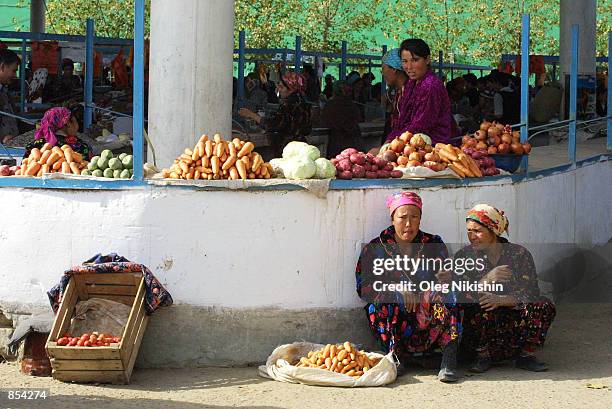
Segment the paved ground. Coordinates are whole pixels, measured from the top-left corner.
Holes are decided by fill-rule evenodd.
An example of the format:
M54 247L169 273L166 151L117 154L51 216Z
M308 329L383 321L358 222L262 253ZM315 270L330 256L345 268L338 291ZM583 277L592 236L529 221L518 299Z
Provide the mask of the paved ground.
M540 146L533 148L529 158L529 170L532 171L548 168L569 163L568 154L568 148L567 141L557 144L553 144L546 146ZM580 142L577 143L577 160L579 160L606 153L606 139L601 137Z
M155 370L136 369L130 386L106 386L67 384L48 378L36 378L18 374L17 364L0 364L0 388L49 388L51 395L46 401L7 402L5 392L0 398L0 408L93 408L122 409L139 407L150 409L184 408L191 409L243 407L254 408L385 408L512 408L611 408L612 404L612 329L610 323L612 304L582 304L578 305L561 305L546 347L541 356L551 367L550 372L537 374L518 370L509 365L494 367L488 374L463 377L459 383L451 385L443 384L437 381L434 373L415 368L388 387L361 389L326 388L280 383L258 377L256 368L210 368ZM590 389L587 384L594 384L602 389Z

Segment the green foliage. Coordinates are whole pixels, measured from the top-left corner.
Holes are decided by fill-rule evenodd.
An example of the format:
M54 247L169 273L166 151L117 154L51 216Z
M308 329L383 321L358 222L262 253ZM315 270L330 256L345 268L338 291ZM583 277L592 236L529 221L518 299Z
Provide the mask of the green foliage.
M336 0L235 0L235 31L247 30L247 47L254 48L294 47L294 35L301 35L303 48L307 50L340 51L342 40L348 40L350 52L379 51L383 42L391 46L408 37L421 37L429 43L435 58L441 49L450 61L489 64L496 64L503 53L519 53L521 14L526 12L531 14L531 53L558 55L559 39L559 0ZM49 33L84 34L87 16L95 19L97 36L133 38L133 1L101 0L48 0L47 24ZM608 31L612 31L612 1L598 0L597 13L597 55L607 55ZM147 0L146 31L148 36L150 0Z

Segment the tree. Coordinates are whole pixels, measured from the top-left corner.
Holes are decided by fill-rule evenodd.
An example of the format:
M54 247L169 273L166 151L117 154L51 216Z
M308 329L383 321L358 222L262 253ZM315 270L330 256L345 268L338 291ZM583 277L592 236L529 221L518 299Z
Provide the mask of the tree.
M612 2L599 0L598 2L597 17L596 51L596 56L607 56L608 52L608 34L612 29Z
M271 48L284 47L286 38L294 28L294 16L296 9L301 9L301 2L297 0L235 0L235 31L246 30L246 43L249 48Z
M134 5L132 0L123 1L111 0L72 0L68 2L61 0L47 0L47 11L46 15L48 32L65 34L86 35L86 21L90 16L95 22L95 31L97 36L117 38L133 38ZM145 9L145 35L148 37L150 17L150 0L146 0Z

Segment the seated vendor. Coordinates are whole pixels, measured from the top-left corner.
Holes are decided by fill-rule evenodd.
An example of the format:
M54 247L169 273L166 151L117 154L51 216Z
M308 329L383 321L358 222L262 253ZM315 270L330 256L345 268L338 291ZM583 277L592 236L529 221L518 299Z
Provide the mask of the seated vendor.
M350 97L348 87L345 81L336 81L333 86L333 96L329 101L321 113L321 122L323 126L330 129L329 140L326 157L333 158L344 149L361 145L361 132L359 127L359 123L361 119L359 108Z
M448 258L448 252L440 236L423 232L420 228L422 209L422 200L417 194L410 192L401 192L390 196L387 200L392 225L385 229L362 250L356 269L356 279L357 293L366 303L365 309L369 326L384 352L394 352L402 364L401 369L419 355L432 353L435 348L440 348L444 351L438 378L444 382L453 382L458 380L456 369L456 358L460 331L459 312L451 293L446 294L421 287L420 283L439 283L450 282L452 273L445 271L434 271L434 263L410 272L402 268L385 269L382 276L374 270L376 260L390 261L406 256L414 260L422 258L433 260ZM406 280L415 285L415 289L384 291L379 280L389 283L398 283Z
M479 204L468 212L466 221L467 235L471 244L457 252L455 258L480 260L485 263L483 269L466 270L461 280L483 284L499 283L503 289L473 293L462 293L468 303L463 305L465 311L463 322L464 330L461 346L462 353L475 356L475 361L471 367L471 371L480 373L488 370L493 362L509 359L515 360L516 367L531 371L545 371L548 367L536 359L534 355L537 349L543 346L550 326L555 316L555 307L553 303L540 295L534 261L529 251L520 245L511 243L500 235L508 231L508 220L502 211L485 204Z
M448 143L450 138L457 133L456 127L452 118L449 98L443 82L435 75L431 69L430 49L426 42L420 39L409 39L402 42L400 49L400 55L403 69L408 76L408 80L403 87L403 91L398 99L398 116L393 122L391 131L385 140L390 141L407 131L414 133L423 133L430 136L433 144L440 143Z
M56 77L46 85L43 100L46 103L61 103L69 100L73 98L82 91L81 81L79 77L74 74L74 61L68 58L62 59L62 74Z
M304 98L305 82L303 76L297 73L288 71L281 77L280 81L277 85L277 91L281 99L279 108L277 112L269 117L264 118L246 108L240 109L239 115L245 118L250 119L263 126L266 132L271 134L273 148L275 157L281 157L283 148L286 144L292 141L305 141L305 136L309 135L311 131L311 116L310 107Z
M13 78L15 78L20 62L18 55L12 51L7 49L0 49L0 110L13 115L13 109L8 90L8 86ZM19 133L19 131L16 119L0 113L0 143L5 144L9 144Z
M93 152L89 145L84 142L76 136L79 129L79 125L76 114L73 114L68 108L58 107L47 110L41 120L41 124L35 134L35 140L26 146L26 151L24 157L28 157L33 148L42 148L47 142L53 146L61 146L65 144L69 145L74 151L79 153L85 160L90 160L93 156Z

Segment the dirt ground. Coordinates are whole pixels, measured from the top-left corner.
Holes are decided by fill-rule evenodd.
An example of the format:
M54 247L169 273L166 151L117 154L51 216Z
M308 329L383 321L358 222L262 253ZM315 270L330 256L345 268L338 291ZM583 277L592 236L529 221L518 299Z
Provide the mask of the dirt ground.
M347 408L449 408L612 408L612 305L581 304L558 306L558 314L545 348L539 356L552 368L547 373L531 373L516 369L510 364L494 367L488 373L480 375L465 374L457 384L443 384L437 381L434 372L414 368L389 387L358 389L327 388L282 383L259 378L256 368L141 369L135 369L131 385L114 386L67 384L48 378L38 378L21 375L15 363L0 364L0 408L88 408L123 409L140 407L150 409L183 408L187 409L222 408ZM30 401L8 401L5 388L49 388L50 396L46 400Z

